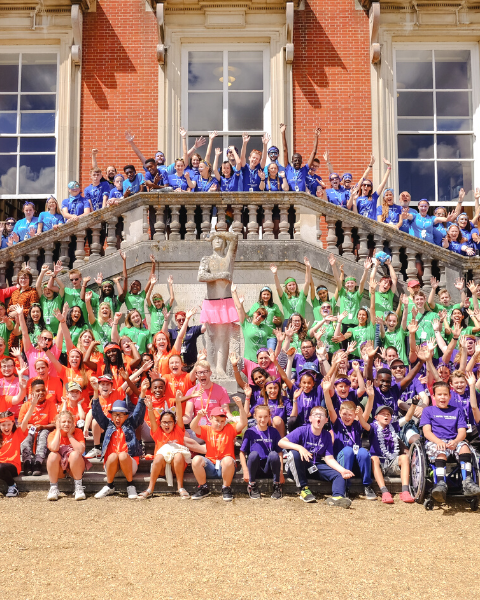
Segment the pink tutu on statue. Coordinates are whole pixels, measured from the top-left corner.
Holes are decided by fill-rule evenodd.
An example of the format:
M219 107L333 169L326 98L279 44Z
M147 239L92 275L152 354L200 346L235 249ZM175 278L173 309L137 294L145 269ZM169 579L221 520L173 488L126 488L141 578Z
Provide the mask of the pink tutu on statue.
M226 324L236 322L240 319L239 318L234 302L232 298L224 298L226 299L210 300L206 299L203 301L200 319L200 323L219 324Z

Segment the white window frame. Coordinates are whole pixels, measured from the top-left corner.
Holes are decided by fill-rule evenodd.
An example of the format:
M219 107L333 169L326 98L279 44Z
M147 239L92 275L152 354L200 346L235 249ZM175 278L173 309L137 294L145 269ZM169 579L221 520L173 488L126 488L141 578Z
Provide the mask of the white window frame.
M397 181L399 182L399 162L406 162L411 159L398 159L398 135L410 133L406 131L398 131L397 101L397 75L396 71L397 59L397 51L414 50L469 50L471 54L472 88L473 152L473 159L465 159L473 162L472 177L472 191L468 195L472 197L462 203L467 206L474 205L473 192L480 179L480 164L480 145L477 139L477 133L480 134L480 108L479 104L480 94L480 67L478 43L433 43L425 42L405 43L393 43L393 69L394 121L394 141L395 153L397 157L396 174ZM453 206L457 203L456 199L449 201L438 201L437 144L435 143L434 159L415 159L416 162L435 162L435 198L434 205ZM431 131L421 131L415 132L434 135L439 134L465 134L465 131L439 131L435 129ZM413 198L414 190L412 190L412 204L416 205L421 198ZM436 123L436 105L434 92L434 118ZM439 159L443 162L456 159Z
M271 132L271 100L270 77L270 46L264 43L254 44L205 44L201 43L195 44L186 44L182 45L181 70L181 120L188 132L189 136L195 137L206 133L205 131L189 130L188 117L188 53L191 51L223 51L223 66L225 71L228 66L228 51L262 51L263 55L263 89L264 111L263 119L264 129L257 131L249 131L248 134L261 136L266 132ZM228 93L228 78L224 76L223 89L223 125L228 127L228 109L227 105ZM224 129L218 132L218 137L223 136L241 136L245 132L236 130L230 131Z
M19 178L20 174L19 161L20 155L55 155L55 178L54 189L37 194L0 194L0 199L43 199L52 194L56 197L57 193L56 189L57 183L58 161L58 137L60 82L60 50L58 46L43 45L37 46L24 45L26 46L0 46L0 50L1 54L19 54L19 77L17 95L18 100L17 111L17 129L18 133L12 134L1 134L1 137L14 137L18 138L16 153L4 153L0 154L0 158L5 155L10 156L13 154L17 157L16 190L19 190ZM36 54L34 53L56 55L57 77L56 83L55 124L54 132L55 144L55 153L35 152L20 152L20 137L42 137L51 136L51 134L40 133L38 134L20 134L20 118L21 110L20 106L21 72L21 58L22 54ZM31 111L36 113L42 111ZM53 112L50 110L45 112Z

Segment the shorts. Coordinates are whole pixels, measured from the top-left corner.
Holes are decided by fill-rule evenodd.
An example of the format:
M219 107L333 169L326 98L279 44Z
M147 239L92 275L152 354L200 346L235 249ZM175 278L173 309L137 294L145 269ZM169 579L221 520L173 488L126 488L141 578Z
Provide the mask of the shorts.
M398 461L400 457L396 456L392 461L387 460L381 461L381 465L382 471L385 476L393 477L397 477L401 475L401 469Z
M130 457L132 462L132 475L135 475L138 469L138 464L134 458L132 457ZM118 470L117 471L117 475L121 470L120 466ZM106 471L105 467L105 463L104 466L104 471Z
M458 461L459 459L459 452L462 447L465 446L469 447L467 442L463 441L459 442L454 450L448 449L442 450L438 450L437 444L428 440L425 444L425 449L429 460L433 463L440 454L444 454L448 457L454 455ZM441 440L446 442L449 440Z
M213 464L210 460L204 457L204 465L207 479L222 479L222 465L217 469L214 462ZM232 461L234 460L232 457Z

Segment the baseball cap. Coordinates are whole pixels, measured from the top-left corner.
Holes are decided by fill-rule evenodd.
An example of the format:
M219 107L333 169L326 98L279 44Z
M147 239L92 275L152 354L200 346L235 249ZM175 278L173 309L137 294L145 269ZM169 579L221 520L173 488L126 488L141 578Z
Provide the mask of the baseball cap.
M210 416L221 416L226 417L227 415L225 411L220 407L216 407L211 411Z
M300 372L301 373L305 371L310 371L318 374L319 372L317 366L312 362L305 362L303 366L301 367Z
M385 409L389 411L392 416L393 414L393 410L390 406L384 405L382 405L378 407L375 413L375 416L377 416L381 411Z
M74 391L74 390L81 391L82 391L82 388L79 383L78 383L74 381L69 381L66 386L67 392Z
M98 378L98 382L105 381L113 383L113 378L111 375L107 374L104 374L99 377Z
M118 400L114 402L112 406L109 410L110 413L116 412L123 413L129 413L126 402L121 400Z
M393 367L394 364L400 364L400 365L405 367L406 366L403 360L399 358L395 358L397 359L392 360L390 364L390 367Z
M407 284L408 287L414 287L421 284L420 283L418 280L414 279L415 280L410 280Z

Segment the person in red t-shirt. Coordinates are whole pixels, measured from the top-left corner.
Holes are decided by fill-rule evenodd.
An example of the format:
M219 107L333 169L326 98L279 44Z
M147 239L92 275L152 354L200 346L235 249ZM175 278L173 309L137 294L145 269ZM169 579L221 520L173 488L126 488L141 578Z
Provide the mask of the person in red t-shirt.
M151 474L148 488L138 496L141 500L153 496L155 485L159 476L163 476L168 468L171 476L171 469L175 472L179 494L182 499L188 499L190 496L183 486L184 473L187 463L191 463L191 454L184 444L185 429L181 415L182 411L181 392L179 391L176 399L175 412L168 410L162 411L158 425L155 415L151 398L146 398L145 403L150 418L152 438L155 442L155 457L151 466Z
M36 407L36 399L32 399L29 408L24 417L19 428L15 424L15 416L11 411L0 412L0 480L4 480L8 487L6 497L16 497L19 493L15 483L14 478L20 473L21 467L21 443L25 438L29 420Z
M234 396L233 400L238 408L240 417L235 425L227 423L227 412L221 407L214 408L210 413L211 425L201 426L199 421L207 415L207 409L203 408L198 411L190 426L196 435L205 440L206 444L206 456L196 455L192 463L193 472L198 483L198 490L191 498L195 500L202 499L210 494L207 483L207 477L212 478L223 479L222 493L224 501L233 501L233 495L230 487L235 473L236 466L234 450L235 437L248 426L248 419L239 396Z
M83 473L90 464L88 460L84 458L85 442L82 430L76 427L74 416L69 410L63 410L56 416L55 430L49 434L47 444L50 451L47 461L47 470L50 482L50 489L46 500L59 500L58 479L65 477L66 472L74 478L75 490L75 500L86 500L82 481ZM75 382L70 382L79 387Z

